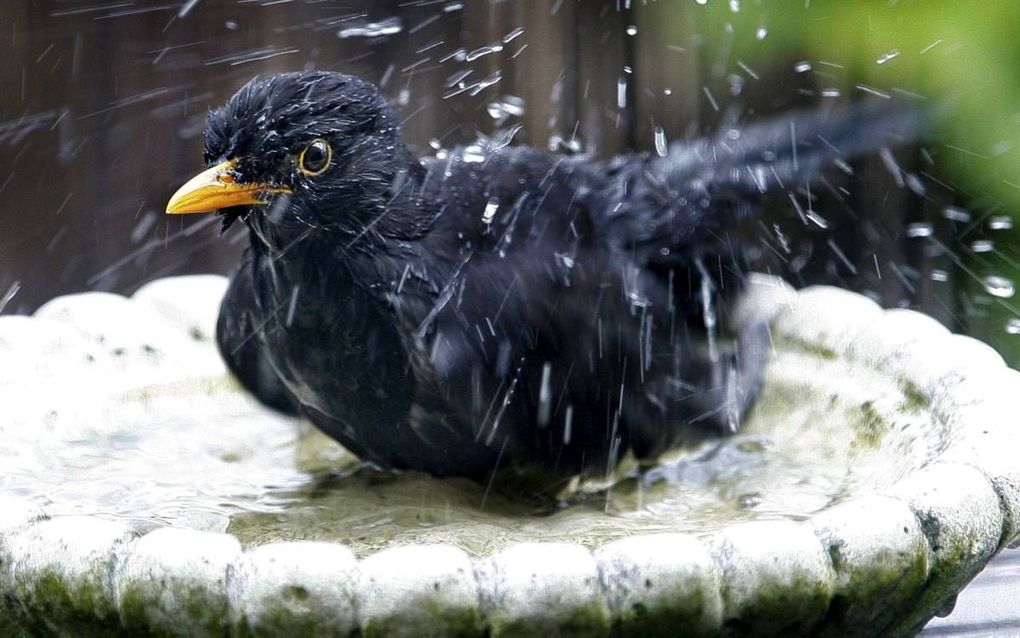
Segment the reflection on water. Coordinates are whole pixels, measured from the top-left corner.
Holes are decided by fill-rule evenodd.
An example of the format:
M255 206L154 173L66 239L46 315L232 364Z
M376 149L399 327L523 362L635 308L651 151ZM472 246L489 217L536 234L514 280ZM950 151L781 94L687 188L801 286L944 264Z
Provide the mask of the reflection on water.
M363 468L336 444L306 425L268 413L246 397L226 376L207 334L168 331L156 317L111 296L102 303L123 306L101 309L108 334L91 333L88 339L58 323L14 317L0 318L0 353L9 364L0 377L0 398L7 418L0 428L0 456L5 459L0 492L25 496L54 514L90 514L234 533L248 545L286 539L316 539L343 542L360 554L394 543L449 541L477 555L519 540L562 540L592 545L637 532L670 531L707 532L731 521L770 518L801 518L859 491L881 489L927 461L941 447L943 432L915 397L863 365L852 369L828 356L780 344L770 367L766 388L743 433L718 443L680 453L639 478L633 474L612 485L584 485L559 504L512 497L466 480L440 480L416 473L398 474ZM132 325L134 337L120 329Z

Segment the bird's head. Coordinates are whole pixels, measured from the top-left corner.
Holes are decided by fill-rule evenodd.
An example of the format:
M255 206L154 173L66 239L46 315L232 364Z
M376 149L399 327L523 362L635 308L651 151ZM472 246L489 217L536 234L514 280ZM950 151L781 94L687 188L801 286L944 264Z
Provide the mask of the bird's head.
M244 219L260 239L267 244L285 242L313 230L336 231L359 237L377 216L385 216L388 203L413 186L412 174L417 166L400 139L396 117L373 84L354 77L333 72L310 71L275 75L251 80L220 108L210 113L205 134L205 161L209 167L182 186L169 200L167 214L218 212L225 216L225 227L238 218ZM400 221L388 220L379 230Z

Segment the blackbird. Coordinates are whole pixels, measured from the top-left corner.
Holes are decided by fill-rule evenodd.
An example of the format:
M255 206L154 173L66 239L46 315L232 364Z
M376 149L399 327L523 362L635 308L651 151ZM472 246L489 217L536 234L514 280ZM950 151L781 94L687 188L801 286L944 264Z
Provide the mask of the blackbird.
M760 324L729 335L724 321L744 282L743 252L731 231L755 213L765 195L802 185L831 163L902 140L913 127L913 113L876 103L798 114L765 124L729 128L719 136L674 145L668 152L631 154L602 161L583 154L566 155L490 140L419 159L402 141L398 118L373 84L336 72L308 71L255 78L209 116L205 137L205 170L172 195L167 213L220 212L225 228L239 218L249 228L250 244L221 305L216 340L230 370L261 402L287 413L300 413L363 460L384 467L487 480L498 470L535 471L553 484L573 475L604 475L627 453L644 462L675 446L736 431L759 390L768 353L768 332Z

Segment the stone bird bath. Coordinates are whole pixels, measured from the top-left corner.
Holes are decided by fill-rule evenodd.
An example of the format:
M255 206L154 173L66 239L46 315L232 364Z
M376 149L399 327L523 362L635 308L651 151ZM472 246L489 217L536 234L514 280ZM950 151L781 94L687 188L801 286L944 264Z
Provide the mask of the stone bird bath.
M860 295L824 287L795 292L775 280L757 276L735 322L770 321L774 348L765 388L742 433L717 445L678 454L653 472L653 483L626 479L607 489L584 485L568 506L546 513L471 483L359 469L344 451L304 425L269 413L251 401L227 376L211 339L224 278L201 276L156 280L129 298L95 292L55 299L31 317L0 316L0 634L323 635L676 635L912 633L946 605L993 555L1020 536L1020 434L1014 424L1020 379L991 349L912 311L884 311Z

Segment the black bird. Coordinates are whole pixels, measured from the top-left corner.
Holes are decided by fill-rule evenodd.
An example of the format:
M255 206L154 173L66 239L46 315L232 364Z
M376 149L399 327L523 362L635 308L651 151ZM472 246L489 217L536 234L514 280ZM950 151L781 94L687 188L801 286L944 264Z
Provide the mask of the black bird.
M728 130L726 135L677 145L665 155L633 154L604 161L491 142L420 159L401 140L398 119L372 83L340 73L311 71L253 79L210 116L205 136L206 170L181 188L169 202L167 213L220 211L226 227L239 218L250 228L250 244L220 309L217 342L230 369L256 397L278 410L303 414L359 457L380 466L486 479L498 469L533 470L550 479L608 473L626 452L645 462L678 444L735 431L758 391L767 357L767 333L761 325L730 336L723 329L725 314L743 286L742 251L730 231L756 211L764 195L814 179L831 161L866 152L911 134L913 114L875 104L797 115L772 123Z

